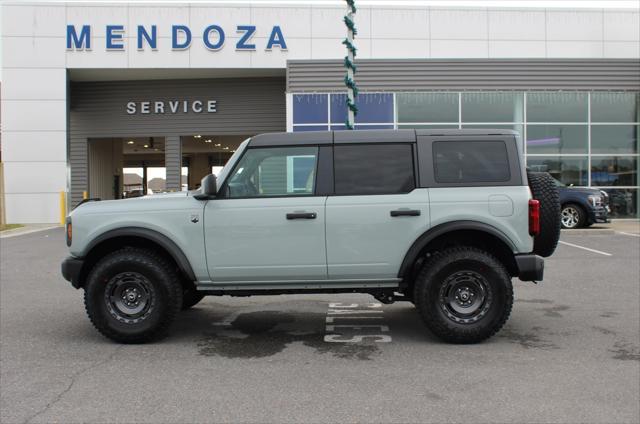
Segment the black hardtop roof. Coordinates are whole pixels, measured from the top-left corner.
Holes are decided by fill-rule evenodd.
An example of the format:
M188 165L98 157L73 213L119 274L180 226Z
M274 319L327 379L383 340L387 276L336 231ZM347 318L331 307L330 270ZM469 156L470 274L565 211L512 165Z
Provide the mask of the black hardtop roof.
M508 136L517 136L518 132L513 130L488 128L486 129L410 129L388 130L326 131L312 131L269 133L256 135L250 139L249 147L268 146L313 145L322 145L356 143L373 143L416 142L416 137L425 136L434 137L443 136L447 137L460 136L485 136L489 135Z

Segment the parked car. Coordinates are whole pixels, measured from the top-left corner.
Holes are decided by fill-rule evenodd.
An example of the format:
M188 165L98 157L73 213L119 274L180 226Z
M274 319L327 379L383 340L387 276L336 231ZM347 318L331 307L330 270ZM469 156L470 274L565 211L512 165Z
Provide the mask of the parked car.
M609 215L610 211L608 194L604 191L596 189L583 187L568 186L555 179L554 180L559 192L561 208L561 224L563 229L572 229L591 226L595 223L604 223L609 222Z
M544 258L552 254L559 239L560 223L558 192L549 174L527 172L522 163L523 144L515 132L504 130L372 130L258 134L242 143L218 176L206 175L197 191L172 193L112 201L86 202L72 211L67 222L67 244L72 255L62 263L62 274L76 288L83 288L86 310L93 325L104 335L121 343L144 342L164 337L179 310L193 306L206 295L241 296L304 293L369 293L384 304L400 300L413 302L430 331L448 343L474 343L492 336L506 323L513 305L512 277L539 282L543 277Z

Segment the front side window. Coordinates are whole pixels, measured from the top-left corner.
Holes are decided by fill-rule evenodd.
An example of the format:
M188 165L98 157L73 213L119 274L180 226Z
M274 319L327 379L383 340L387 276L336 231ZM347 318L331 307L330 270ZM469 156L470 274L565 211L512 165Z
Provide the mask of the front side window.
M435 180L439 183L465 183L488 182L505 182L510 180L510 173L508 155L505 143L501 141L443 141L433 143L433 151L435 174Z
M411 144L359 144L357 145L335 145L334 153L335 193L339 195L359 195L407 193L415 189L415 180L412 148Z
M314 193L318 151L318 147L284 147L282 148L262 148L248 149L234 170L227 186L227 197L232 198L313 195Z

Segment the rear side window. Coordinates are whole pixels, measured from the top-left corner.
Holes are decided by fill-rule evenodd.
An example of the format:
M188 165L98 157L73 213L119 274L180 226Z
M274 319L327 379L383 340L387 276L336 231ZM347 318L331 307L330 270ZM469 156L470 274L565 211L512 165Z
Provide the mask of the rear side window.
M357 145L334 145L334 152L335 193L339 195L392 194L411 192L415 187L414 166L412 148L411 144L359 144Z
M510 180L510 173L507 149L504 141L438 141L433 143L433 153L436 182L443 183L503 182Z

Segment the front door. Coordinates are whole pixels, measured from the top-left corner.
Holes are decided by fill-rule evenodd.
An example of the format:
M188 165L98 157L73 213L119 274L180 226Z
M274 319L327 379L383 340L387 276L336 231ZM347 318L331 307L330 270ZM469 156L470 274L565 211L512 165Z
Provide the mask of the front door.
M326 280L327 274L325 235L325 206L326 196L315 196L318 155L318 146L303 147L266 147L248 148L221 189L220 197L207 202L204 220L206 253L210 277L214 283L294 282Z

